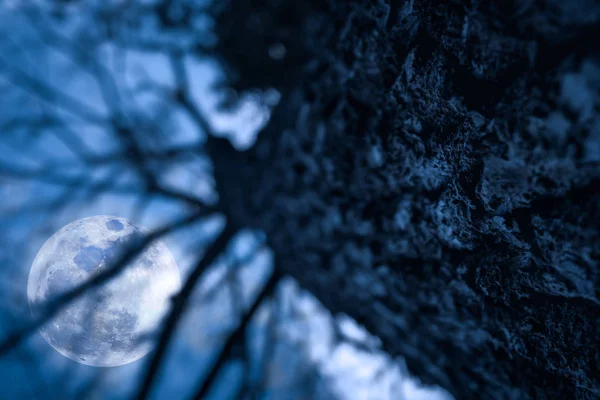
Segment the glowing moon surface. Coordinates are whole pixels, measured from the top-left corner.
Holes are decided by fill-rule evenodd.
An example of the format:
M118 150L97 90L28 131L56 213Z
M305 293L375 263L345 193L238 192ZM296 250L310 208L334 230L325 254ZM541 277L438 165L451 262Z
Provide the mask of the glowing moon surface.
M171 297L179 291L181 284L179 272L175 260L166 245L159 241L155 241L134 259L112 280L86 293L65 307L49 322L40 329L41 334L52 347L63 355L82 364L105 367L122 365L138 360L151 350L152 344L148 337L154 330L169 309ZM46 241L35 258L29 274L27 290L28 300L33 314L39 311L44 303L67 291L76 287L100 272L114 265L132 241L139 240L146 232L126 219L112 216L94 216L77 220L63 227Z

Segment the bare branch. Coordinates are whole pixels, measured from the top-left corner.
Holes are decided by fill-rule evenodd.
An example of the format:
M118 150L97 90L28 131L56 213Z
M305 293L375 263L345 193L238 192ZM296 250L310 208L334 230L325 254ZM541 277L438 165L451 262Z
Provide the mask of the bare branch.
M220 371L224 363L227 361L232 350L236 344L242 338L247 327L259 307L268 296L270 296L281 280L281 276L276 269L271 275L266 283L250 307L244 315L238 326L228 337L218 358L206 375L193 395L191 399L198 400L204 399L211 385Z
M213 244L210 246L202 258L193 270L179 294L175 297L169 314L164 322L164 326L159 336L157 347L150 361L140 388L139 392L136 397L138 399L146 399L150 394L153 382L158 372L181 317L185 310L191 295L198 281L205 271L225 249L229 241L237 231L231 226L233 225L228 222Z
M80 66L89 72L97 81L106 107L111 110L111 115L118 115L121 102L118 87L111 72L91 54L89 50L83 47L78 43L73 41L57 32L47 22L43 20L43 15L32 11L25 14L31 26L43 43L70 58L73 63Z
M214 299L218 292L218 291L227 281L231 281L239 272L239 268L252 262L260 252L267 247L265 243L261 242L246 256L234 259L228 267L224 275L205 292L202 297L202 302L205 303Z
M177 100L184 109L208 136L209 138L212 136L218 136L211 126L207 119L203 114L199 106L196 105L191 96L189 83L189 79L184 62L182 54L175 54L170 57L173 73L175 77L177 85Z
M264 396L264 392L267 387L271 363L275 355L278 338L278 320L282 313L282 291L281 285L270 304L270 308L269 319L267 323L267 330L262 351L262 364L260 367L260 375L255 385L250 391L250 400L257 400Z
M8 78L10 82L24 90L52 105L77 117L97 125L104 125L108 122L107 118L97 111L73 97L37 78L32 76L18 67L12 66L8 63L0 56L0 73Z

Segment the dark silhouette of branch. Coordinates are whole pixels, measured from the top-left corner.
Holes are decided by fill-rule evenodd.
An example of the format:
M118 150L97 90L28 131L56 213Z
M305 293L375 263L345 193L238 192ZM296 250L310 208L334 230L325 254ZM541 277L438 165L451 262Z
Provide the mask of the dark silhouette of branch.
M159 335L155 351L150 360L138 393L135 399L142 400L147 398L150 394L154 380L157 375L182 315L185 311L189 300L197 283L205 271L216 259L226 249L227 245L236 232L232 225L228 222L223 229L214 242L206 251L198 263L193 269L180 292L175 297L170 312L163 323L163 327Z
M29 133L37 133L46 130L55 132L54 136L62 142L73 154L77 156L80 162L85 164L89 164L91 160L97 157L84 141L61 116L46 111L38 115L19 116L12 118L0 124L0 130L5 135L19 131L25 131ZM58 159L55 166L58 166L62 164Z
M144 149L143 155L146 160L150 162L152 161L171 162L175 161L186 156L198 155L202 153L204 147L202 143L192 144L176 145L157 150L151 149ZM118 149L108 154L98 155L92 155L86 156L85 161L86 165L93 166L100 165L104 165L112 163L122 163L129 155L127 151L122 149ZM56 163L57 166L66 166L74 164L65 162L63 163Z
M25 15L30 25L36 33L41 42L54 49L60 52L71 60L74 64L78 65L96 79L104 101L105 106L109 109L111 115L118 115L120 111L121 103L118 86L111 71L106 68L89 50L78 43L56 32L44 18L43 14L33 8L30 12L26 12Z
M4 58L0 56L0 74L5 76L16 86L54 106L82 119L95 124L105 126L109 121L106 116L97 111L68 94L63 93L60 89L54 87L40 79L32 76L18 67L6 62Z
M196 391L192 395L191 399L198 400L204 399L211 386L224 364L229 358L232 351L237 343L243 339L245 331L252 318L260 306L268 296L270 296L277 286L281 279L279 272L275 269L249 308L244 314L239 324L234 331L229 334L218 357L208 372L204 376Z
M255 258L263 249L267 248L266 244L261 242L251 251L245 256L232 260L228 266L225 274L204 293L201 300L204 303L212 301L217 294L220 288L224 286L226 282L230 281L235 278L239 279L239 269L245 265L251 263Z
M259 400L263 395L268 383L271 363L275 354L277 344L279 339L278 336L278 319L280 318L282 302L281 297L281 284L280 289L275 293L269 305L270 309L268 322L266 324L266 330L263 348L261 351L261 359L259 367L260 370L259 375L254 385L250 387L248 392L249 400Z
M51 399L56 398L51 392L49 383L46 377L46 372L42 367L38 360L34 351L30 348L23 346L23 348L19 349L17 356L23 364L22 366L28 378L32 383L30 386L32 393L36 399Z
M236 393L232 398L235 400L244 400L251 391L252 387L251 376L251 367L249 353L249 345L246 338L240 339L243 353L241 358L242 366L242 372L241 381Z
M233 360L239 360L242 365L241 381L237 390L237 394L232 398L242 400L245 394L249 392L251 381L250 348L247 335L247 330L244 330L234 345L229 358ZM236 315L236 319L243 315L245 306L244 303L243 282L241 282L241 277L239 273L230 273L226 278L226 289L229 293L230 302L232 306L233 315Z
M172 199L181 201L192 206L205 208L209 206L196 196L190 195L184 192L170 188L158 183L153 177L144 188L135 187L130 184L119 184L114 182L114 178L110 177L100 181L90 181L89 175L83 171L77 176L57 170L52 170L55 168L43 167L34 168L26 167L18 167L0 162L0 175L4 175L12 178L36 180L42 182L46 182L70 188L81 188L88 187L91 193L95 194L110 191L114 193L129 194L144 194L144 189L146 194L154 193L168 197Z
M177 53L170 56L171 67L176 80L177 89L176 96L176 100L198 125L203 130L207 136L207 140L220 136L213 129L198 105L194 101L190 92L189 78L184 61L184 55Z

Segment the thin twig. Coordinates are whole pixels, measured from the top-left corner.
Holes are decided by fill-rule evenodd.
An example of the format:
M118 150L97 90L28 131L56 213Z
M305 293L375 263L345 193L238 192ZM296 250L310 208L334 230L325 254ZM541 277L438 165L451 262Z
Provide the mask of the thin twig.
M77 117L95 124L104 126L108 122L107 118L100 113L71 96L53 87L39 79L34 77L17 67L11 66L0 56L0 73L8 78L12 84L53 105Z
M42 43L60 52L71 60L73 64L78 65L96 79L105 105L112 115L118 115L121 102L118 87L110 71L101 63L97 59L88 49L55 31L46 21L43 21L43 14L36 13L32 12L24 13L29 23Z

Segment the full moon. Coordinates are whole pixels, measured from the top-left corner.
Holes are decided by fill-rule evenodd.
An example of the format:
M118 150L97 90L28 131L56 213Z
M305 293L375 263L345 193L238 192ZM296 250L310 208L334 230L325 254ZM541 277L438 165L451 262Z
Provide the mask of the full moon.
M58 352L74 361L91 366L104 367L124 365L140 359L151 350L152 344L148 338L169 309L171 297L179 291L181 284L179 272L175 260L166 245L159 241L155 241L130 262L120 273L107 283L94 288L67 305L51 320L40 328L41 335ZM27 294L32 313L39 312L47 301L78 286L102 271L113 266L132 241L139 240L148 231L134 225L127 219L110 216L95 216L77 220L60 229L46 241L35 257L28 277Z

